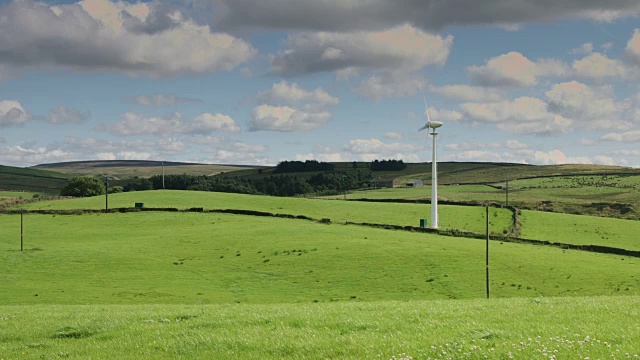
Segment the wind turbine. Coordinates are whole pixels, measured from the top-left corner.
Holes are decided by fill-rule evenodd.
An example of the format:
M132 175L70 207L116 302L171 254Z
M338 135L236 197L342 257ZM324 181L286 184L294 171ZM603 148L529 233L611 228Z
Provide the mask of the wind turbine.
M438 203L437 194L437 163L436 156L437 138L437 134L436 129L442 126L444 124L440 121L431 121L425 97L425 109L426 115L428 122L422 127L418 130L421 131L427 129L432 129L431 135L433 136L432 159L432 171L431 214L431 218L430 229L438 229L438 211L437 207Z

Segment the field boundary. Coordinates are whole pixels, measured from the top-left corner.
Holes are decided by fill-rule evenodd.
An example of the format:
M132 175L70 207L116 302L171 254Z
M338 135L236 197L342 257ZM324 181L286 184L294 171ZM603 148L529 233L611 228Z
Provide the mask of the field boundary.
M331 219L327 218L318 219L303 215L273 213L253 210L231 209L205 209L201 207L193 207L188 209L168 208L119 208L109 209L108 213L151 212L184 212L207 213L221 213L250 216L269 217L311 221L323 224L332 224ZM575 250L614 255L621 255L640 258L640 251L597 245L583 245L562 243L543 240L528 239L512 236L490 235L490 240L495 241L556 247L568 250ZM486 234L483 234L460 230L446 230L387 224L346 221L338 224L362 226L382 229L436 234L444 236L469 238L482 240L486 239ZM0 210L0 214L18 214L22 212L26 214L63 215L104 214L106 210L90 209L58 210ZM517 227L519 223L518 216L519 210L510 206L513 212L513 218ZM515 233L517 229L511 232Z

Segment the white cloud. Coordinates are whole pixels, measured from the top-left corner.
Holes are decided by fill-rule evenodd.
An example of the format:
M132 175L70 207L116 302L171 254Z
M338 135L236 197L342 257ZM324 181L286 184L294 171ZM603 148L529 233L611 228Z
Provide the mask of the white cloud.
M414 71L428 65L441 65L445 63L453 43L453 36L443 37L426 33L409 25L403 25L388 30L377 32L364 32L342 33L333 32L303 33L290 36L287 41L287 49L276 55L272 59L272 69L274 73L289 76L322 72L336 72L342 70L356 71L361 70L373 70ZM327 52L334 54L340 54L340 56L326 56Z
M327 107L339 104L339 99L331 95L321 88L310 91L304 89L295 83L290 84L284 80L273 85L271 89L259 93L257 99L267 103L255 107L249 124L251 132L262 130L287 132L296 131L308 131L320 127L329 121L332 116Z
M627 43L625 50L625 54L628 60L635 65L640 66L640 29L635 29L633 34Z
M640 142L640 130L633 130L629 131L620 133L608 133L602 136L601 140L605 141L626 142Z
M631 124L620 119L621 109L621 105L617 104L605 91L598 91L584 84L574 81L554 85L551 90L545 92L548 102L548 107L551 112L561 115L567 118L574 119L577 126L590 129L612 129L625 130L629 128Z
M567 65L559 61L551 59L543 59L533 62L519 52L510 52L490 59L482 66L471 66L466 68L475 82L483 86L508 87L524 87L536 85L540 77L561 76L567 74L568 70Z
M445 96L449 98L472 102L491 102L503 100L503 95L494 89L490 88L466 85L447 85L443 86L429 86L429 91Z
M149 95L141 95L130 97L124 98L127 102L143 106L155 106L162 107L171 106L175 105L179 103L195 103L203 101L199 99L185 97L181 97L171 94L151 94Z
M339 99L331 95L321 88L317 88L311 91L307 91L295 83L290 84L286 81L281 81L281 82L273 84L271 89L259 93L257 97L259 101L270 103L283 104L298 104L305 103L313 108L318 108L335 105L339 104Z
M308 112L301 110L297 110L288 106L275 106L262 104L258 106L253 110L250 122L250 130L254 131L265 130L286 132L297 131L307 131L312 130L321 126L328 122L331 118L331 114L327 111L315 112Z
M30 117L19 102L15 100L0 100L0 128L21 125L25 123L30 120Z
M583 78L593 79L614 78L624 78L631 74L623 63L617 60L609 58L605 55L600 53L593 53L579 60L573 61L572 68L574 75Z
M230 116L218 113L214 114L209 113L205 113L194 118L190 131L188 132L194 133L198 133L205 134L214 131L239 132L240 129L235 122Z
M464 119L469 122L476 123L485 123L494 124L500 129L514 133L529 134L549 134L568 131L573 121L560 115L550 113L547 108L547 104L540 99L529 97L521 97L511 101L506 101L490 103L465 103L460 106L464 111Z
M179 113L174 113L159 117L147 117L138 113L127 112L123 114L121 120L111 125L101 125L96 128L100 131L107 131L113 134L122 136L149 135L163 136L179 134L206 134L217 131L238 132L239 128L235 123L231 117L221 114L214 114L206 113L202 114L191 121L185 118Z
M507 140L505 144L508 149L526 149L530 146L517 140Z
M49 123L60 125L67 124L79 124L83 123L87 121L91 118L91 114L88 112L82 112L69 108L62 106L60 106L50 111L48 118Z
M11 2L0 7L0 41L4 53L0 64L16 68L51 66L69 68L81 71L117 71L133 75L170 76L182 73L199 73L233 69L253 56L257 51L244 41L227 34L211 32L209 26L197 24L178 13L173 12L159 3L143 3L131 4L106 0L85 0L78 3L52 6L28 0Z

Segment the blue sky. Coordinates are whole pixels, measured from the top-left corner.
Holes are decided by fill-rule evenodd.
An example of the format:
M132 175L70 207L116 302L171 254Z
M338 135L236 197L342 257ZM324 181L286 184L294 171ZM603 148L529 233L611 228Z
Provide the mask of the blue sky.
M444 122L438 141L440 161L498 161L537 164L592 163L639 167L640 159L640 3L635 0L535 0L440 1L432 0L209 0L126 2L106 0L54 1L0 1L0 164L18 166L77 160L144 159L228 164L271 165L283 160L366 161L395 158L410 162L430 161L431 153L426 133L416 131L426 122L423 95L427 100L431 117Z

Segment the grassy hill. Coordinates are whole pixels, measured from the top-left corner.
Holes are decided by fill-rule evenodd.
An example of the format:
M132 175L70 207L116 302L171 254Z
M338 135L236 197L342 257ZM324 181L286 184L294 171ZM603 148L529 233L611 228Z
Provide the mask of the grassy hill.
M162 161L116 160L109 160L107 161L82 161L58 163L35 165L33 169L49 170L58 172L73 176L92 176L107 175L119 179L124 179L136 177L148 177L162 174ZM209 176L231 171L256 167L252 166L234 165L196 164L192 163L174 162L164 161L164 168L165 174L170 175L178 174L205 175Z
M57 172L38 169L23 168L0 165L0 190L15 190L56 195L58 195L60 191L67 183L67 175Z

